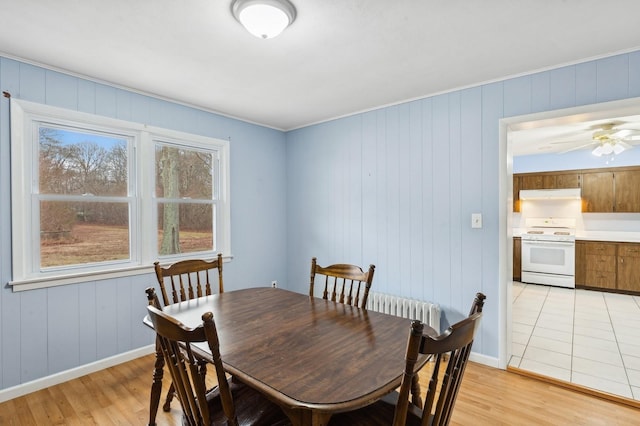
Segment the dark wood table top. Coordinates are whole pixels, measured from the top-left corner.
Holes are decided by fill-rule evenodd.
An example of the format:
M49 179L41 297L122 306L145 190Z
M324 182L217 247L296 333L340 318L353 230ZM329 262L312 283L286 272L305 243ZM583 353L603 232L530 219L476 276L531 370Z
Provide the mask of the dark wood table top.
M201 316L208 311L213 312L219 336L221 356L226 370L246 383L256 388L284 407L295 424L325 424L332 413L354 409L369 404L399 386L405 362L404 358L411 320L361 309L281 289L261 287L228 292L167 306L164 311L191 328L202 323ZM207 356L208 350L204 343L201 355Z

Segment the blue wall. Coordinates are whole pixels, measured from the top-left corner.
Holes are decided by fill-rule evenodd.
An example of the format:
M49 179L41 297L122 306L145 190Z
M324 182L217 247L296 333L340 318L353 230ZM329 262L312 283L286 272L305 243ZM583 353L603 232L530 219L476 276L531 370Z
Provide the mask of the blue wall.
M500 118L640 96L640 51L421 99L289 132L276 131L0 57L0 88L18 98L218 138L231 138L232 261L225 266L225 286L231 289L255 285L268 285L274 278L291 290L307 293L310 258L316 255L322 265L338 261L365 265L376 263L375 290L440 302L445 309L445 322L453 322L466 313L476 290L488 295L484 320L473 350L490 357L498 357L499 314L499 213L506 201L499 197L500 167L506 159L499 156L499 122ZM8 98L0 98L0 281L0 390L152 343L152 334L140 324L145 308L144 288L156 281L151 275L100 281L14 293L5 284L11 279L10 238L10 139ZM483 229L470 229L470 214L483 212Z
M590 150L575 151L563 154L542 154L513 157L513 173L541 172L548 171L601 168L631 166L635 166L640 165L640 147L625 151L616 157L607 164L605 159L592 155Z
M364 265L376 264L374 290L439 302L445 310L445 323L454 321L466 314L475 292L482 291L488 296L480 335L473 350L490 357L499 357L499 330L506 326L499 323L499 216L506 203L499 195L499 166L508 160L499 155L499 122L502 118L640 96L640 51L529 75L427 98L300 129L287 134L288 281L294 290L305 291L310 257L317 256L321 264L343 261ZM471 212L483 213L483 229L471 229Z
M0 57L0 88L16 98L221 139L230 139L231 179L231 243L234 259L225 265L225 288L231 289L251 286L267 286L274 279L286 283L286 219L285 135L281 132L89 81ZM156 283L155 277L150 274L14 293L6 284L11 280L10 128L9 123L9 99L1 97L0 105L0 283L0 390L153 343L153 335L141 323L146 307L145 288Z

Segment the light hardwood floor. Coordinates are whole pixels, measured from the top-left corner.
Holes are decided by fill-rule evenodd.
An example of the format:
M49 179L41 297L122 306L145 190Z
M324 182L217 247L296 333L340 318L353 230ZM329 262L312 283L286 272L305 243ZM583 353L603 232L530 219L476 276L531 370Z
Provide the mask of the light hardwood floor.
M640 422L640 410L523 376L469 362L452 420L452 425L636 425ZM0 404L0 425L145 425L148 418L148 402L154 357L150 355ZM158 425L177 425L181 424L179 402L173 401L171 413L165 413L160 410L158 414ZM166 379L163 388L163 399L168 386ZM422 383L422 388L426 389L426 383Z

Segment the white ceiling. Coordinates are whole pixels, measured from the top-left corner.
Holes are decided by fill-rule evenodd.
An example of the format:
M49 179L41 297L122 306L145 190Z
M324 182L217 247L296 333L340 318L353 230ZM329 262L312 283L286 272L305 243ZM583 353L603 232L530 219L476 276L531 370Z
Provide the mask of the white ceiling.
M229 0L0 0L0 52L7 56L29 61L278 129L288 130L357 112L485 82L639 48L640 1L636 0L466 0L292 0L298 10L294 24L276 39L262 40L248 34L231 15Z

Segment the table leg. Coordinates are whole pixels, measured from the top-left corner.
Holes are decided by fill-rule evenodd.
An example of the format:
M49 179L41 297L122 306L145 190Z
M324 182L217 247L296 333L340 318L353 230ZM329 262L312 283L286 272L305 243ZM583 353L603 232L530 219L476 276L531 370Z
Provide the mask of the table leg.
M165 362L158 339L156 337L156 357L153 375L153 380L151 388L150 403L149 422L149 426L156 426L156 417L162 390L163 369L165 364Z

